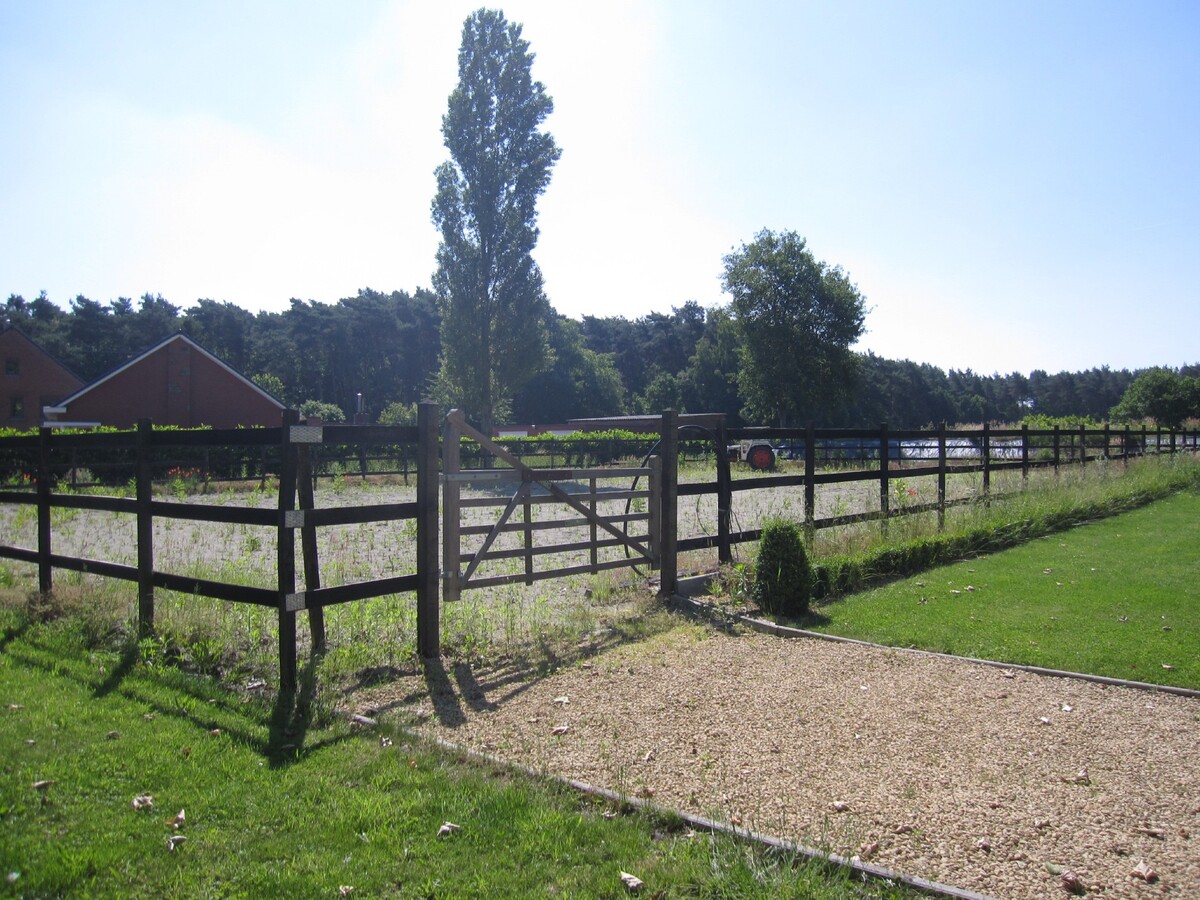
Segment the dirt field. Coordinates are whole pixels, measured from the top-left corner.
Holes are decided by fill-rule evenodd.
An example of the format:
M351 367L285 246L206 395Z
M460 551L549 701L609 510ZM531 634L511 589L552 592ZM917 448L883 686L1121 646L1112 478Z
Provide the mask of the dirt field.
M894 870L1003 898L1064 897L1063 872L1075 872L1084 895L1100 897L1200 896L1200 701L878 648L721 631L682 620L678 626L658 637L597 653L548 677L525 680L519 672L458 667L425 680L418 677L356 698L358 710L413 718L425 734L542 770L845 855L854 855Z

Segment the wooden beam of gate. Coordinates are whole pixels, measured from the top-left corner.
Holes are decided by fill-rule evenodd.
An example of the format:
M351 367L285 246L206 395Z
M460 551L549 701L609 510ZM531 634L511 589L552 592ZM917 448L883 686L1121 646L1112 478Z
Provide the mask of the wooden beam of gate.
M482 545L473 557L462 579L463 584L468 582L478 567L487 551L501 532L520 502L530 493L530 483L523 483L508 503L503 512L485 539Z
M538 483L559 500L572 508L639 553L648 560L652 561L652 554L643 542L636 540L609 523L602 517L595 514L585 505L577 501L555 484L538 476L538 470L526 465L506 449L497 444L467 423L461 411L456 410L451 412L447 418L452 419L461 432L487 448L492 454L503 460L515 469L528 473L531 481Z

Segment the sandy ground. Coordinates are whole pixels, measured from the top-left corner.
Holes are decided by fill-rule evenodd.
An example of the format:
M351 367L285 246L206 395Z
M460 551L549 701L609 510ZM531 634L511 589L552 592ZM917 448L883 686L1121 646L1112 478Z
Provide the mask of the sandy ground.
M1200 700L1052 677L887 649L719 630L681 619L680 625L654 638L605 650L544 678L459 665L433 676L395 684L355 697L360 710L413 717L427 735L549 772L881 865L896 871L1003 898L1064 897L1063 870L1077 874L1083 895L1099 897L1200 897ZM1150 883L1133 873L1152 869Z

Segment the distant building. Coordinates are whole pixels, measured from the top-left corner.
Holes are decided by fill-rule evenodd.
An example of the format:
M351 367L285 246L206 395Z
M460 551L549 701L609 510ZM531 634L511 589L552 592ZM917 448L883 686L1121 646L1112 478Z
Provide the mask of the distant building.
M42 408L57 403L83 386L81 379L16 327L12 326L0 331L0 357L3 361L3 387L0 396L0 425L21 429L33 428L42 425Z
M226 428L256 426L279 427L285 404L184 335L176 333L55 404L43 408L48 425L134 427L140 418L150 418L155 425Z

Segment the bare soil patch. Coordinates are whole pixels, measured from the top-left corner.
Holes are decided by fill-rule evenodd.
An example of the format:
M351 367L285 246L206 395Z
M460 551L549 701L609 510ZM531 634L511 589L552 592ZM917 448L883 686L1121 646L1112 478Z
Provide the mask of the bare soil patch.
M396 709L415 718L424 734L546 771L892 868L1002 898L1065 896L1062 871L1075 872L1088 897L1200 896L1200 758L1200 701L885 649L720 630L682 620L677 627L642 642L613 647L545 677L460 665L424 679L417 677L356 694L358 711ZM1150 883L1133 873L1142 863L1156 874Z

